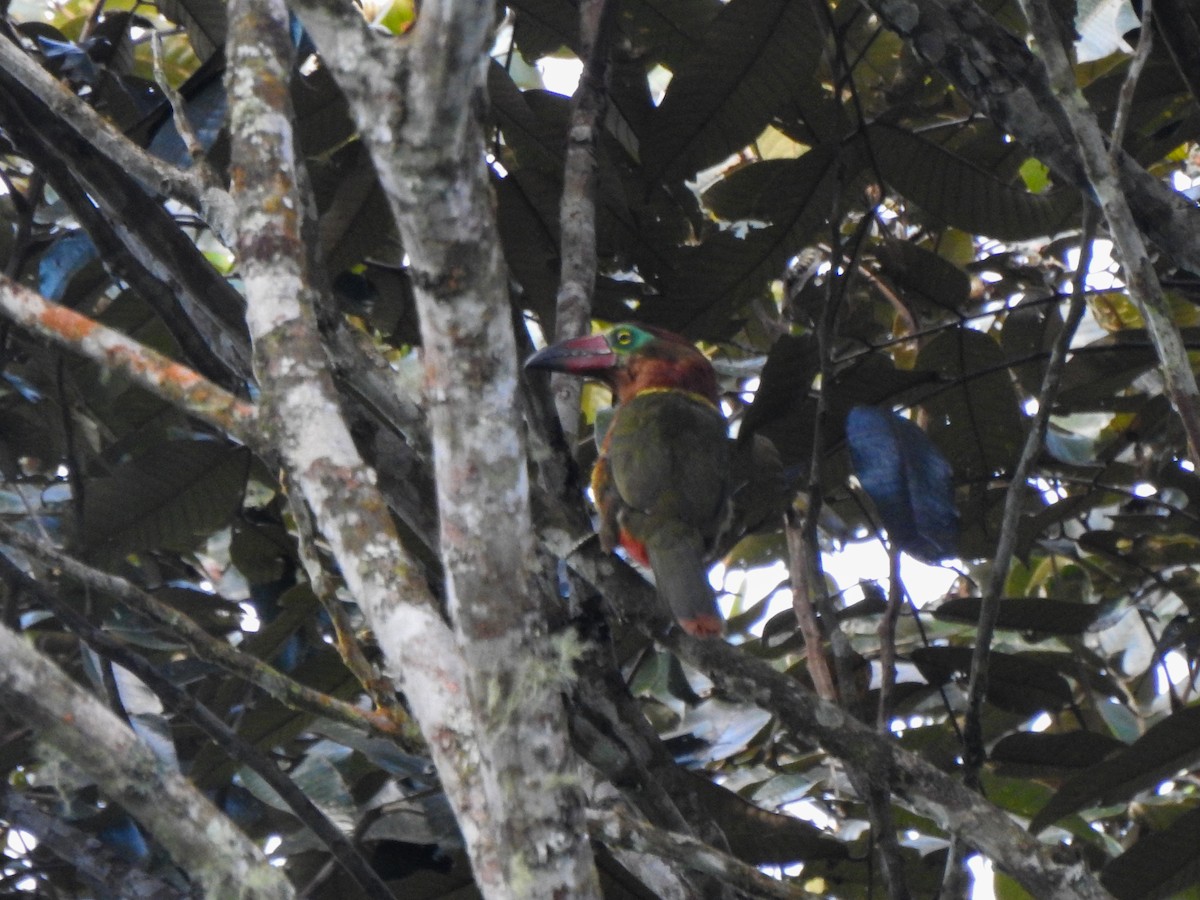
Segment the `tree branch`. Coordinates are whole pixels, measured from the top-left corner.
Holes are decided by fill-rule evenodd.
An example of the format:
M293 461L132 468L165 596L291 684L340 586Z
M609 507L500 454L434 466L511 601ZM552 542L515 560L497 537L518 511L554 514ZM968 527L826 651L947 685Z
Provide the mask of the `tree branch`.
M54 610L67 626L98 653L129 671L158 696L166 707L188 719L211 739L230 758L251 770L271 788L304 826L310 830L330 851L333 857L359 885L370 900L393 900L393 894L351 841L268 755L242 738L204 705L164 676L142 656L132 651L116 638L93 625L84 616L65 604L55 603Z
M606 83L609 49L607 21L610 17L608 0L583 0L579 5L580 51L583 68L572 102L568 129L560 210L560 243L561 275L556 300L554 340L559 341L583 335L589 332L597 266L596 212L595 203L598 141L607 103ZM566 442L573 448L578 441L582 379L563 373L551 375L551 388Z
M1129 293L1143 316L1162 369L1166 392L1181 420L1188 442L1192 463L1200 467L1200 391L1179 330L1172 317L1168 301L1157 276L1139 226L1146 227L1147 223L1136 221L1117 167L1119 147L1108 148L1095 117L1079 90L1069 61L1044 4L1023 0L1022 6L1028 19L1056 99L1069 124L1072 139L1082 159L1087 179L1103 213L1121 260Z
M616 807L602 811L594 810L588 812L588 822L594 837L611 845L677 862L684 867L716 878L752 896L782 900L814 900L817 896L793 884L770 877L757 869L692 837L663 829L639 820Z
M164 293L182 308L208 344L208 348L242 383L250 378L249 348L244 328L244 300L235 288L211 265L191 239L178 226L172 214L125 169L99 153L37 96L15 82L11 76L0 68L0 88L6 91L6 105L17 107L29 129L70 169L70 177L86 190L106 221L106 227L124 249L124 254L141 270L139 278L157 280L156 293ZM9 46L0 40L0 49Z
M228 245L232 234L233 210L232 201L227 192L207 183L198 170L184 170L158 159L139 147L47 72L11 41L0 36L0 67L44 104L49 115L68 124L95 152L135 178L149 191L178 200L199 212L222 241Z
M371 471L360 458L343 418L318 331L306 250L300 233L303 199L298 189L287 82L291 70L288 10L277 0L234 0L230 8L229 41L233 192L239 207L237 254L249 301L249 319L266 423L294 483L299 487L346 580L427 738L443 786L454 808L478 882L486 892L501 896L506 868L520 857L501 853L503 816L485 782L486 741L494 724L470 687L462 650L442 616L417 563L405 554ZM367 139L408 121L413 112L400 98L374 96L367 114L349 98ZM455 284L470 272L456 265L427 269L417 264L424 278L443 277ZM438 5L430 4L420 14L436 37ZM459 200L458 185L442 182L441 204ZM393 159L375 159L378 170L400 172ZM533 843L522 849L535 854L550 849ZM474 521L468 533L482 533L486 523ZM511 522L492 522L494 531L509 530ZM488 10L472 10L478 22L486 22ZM454 55L447 52L437 67L444 68ZM419 151L436 158L440 146ZM415 263L420 257L416 248L408 247ZM385 76L395 88L396 71ZM457 472L455 481L471 482Z
M411 749L414 737L404 720L384 712L370 712L301 684L268 664L212 637L191 618L123 579L90 567L45 541L20 531L8 523L0 521L0 540L105 596L115 599L132 611L165 628L188 644L197 657L246 680L286 706L346 724L358 730L370 730L406 738ZM57 608L62 604L6 558L0 555L0 576L19 579L39 593L47 603Z
M1000 129L1012 135L1058 175L1091 195L1091 187L1070 127L1040 67L1028 48L971 0L863 0L889 27L908 41L915 51L952 83L972 106L989 117ZM1120 184L1139 227L1181 267L1200 272L1200 208L1149 173L1124 151L1117 151L1115 164Z
M73 868L82 880L98 892L111 896L137 897L141 900L172 900L179 897L179 888L142 870L135 864L120 858L118 854L106 847L94 836L70 824L61 817L46 812L30 798L7 786L0 786L0 819L35 837L40 847L44 847Z
M413 29L388 52L375 41L364 50L354 40L362 29L305 2L301 15L318 23L327 42L319 48L346 96L376 168L410 260L420 320L440 525L440 547L451 620L467 663L465 689L480 722L474 733L480 756L473 771L483 788L470 797L447 790L459 813L471 820L481 801L489 806L494 856L473 859L476 878L485 895L598 897L599 889L585 827L577 759L569 746L561 692L575 650L570 642L551 643L534 572L525 453L515 387L518 367L505 274L486 177L483 133L478 120L494 7L483 0L434 0L423 5Z
M542 537L546 547L609 599L622 617L710 677L718 688L730 698L755 705L777 716L795 738L816 743L833 756L857 766L871 784L888 790L908 808L929 817L950 834L959 834L1035 896L1048 898L1112 900L1085 867L1060 864L1053 859L1050 848L1031 837L1002 811L939 770L835 706L819 699L795 678L720 641L697 641L681 634L655 600L652 588L628 566L601 551L595 541L572 529L547 501Z
M119 332L64 306L52 303L6 276L0 275L0 314L23 328L96 363L106 370L120 372L159 397L243 443L253 447L260 443L256 409L187 367Z
M36 727L43 741L68 758L97 782L106 796L123 807L155 836L175 861L203 887L207 896L271 900L293 897L293 891L283 872L271 866L258 848L179 773L166 770L150 749L118 718L19 635L0 624L0 655L6 662L0 669L0 693L6 712Z

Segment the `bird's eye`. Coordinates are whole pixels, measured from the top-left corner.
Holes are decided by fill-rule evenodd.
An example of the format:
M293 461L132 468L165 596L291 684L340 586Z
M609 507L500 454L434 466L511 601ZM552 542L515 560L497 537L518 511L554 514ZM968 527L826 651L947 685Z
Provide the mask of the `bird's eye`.
M615 338L619 346L627 346L632 343L633 337L632 333L625 330L623 330L616 333Z

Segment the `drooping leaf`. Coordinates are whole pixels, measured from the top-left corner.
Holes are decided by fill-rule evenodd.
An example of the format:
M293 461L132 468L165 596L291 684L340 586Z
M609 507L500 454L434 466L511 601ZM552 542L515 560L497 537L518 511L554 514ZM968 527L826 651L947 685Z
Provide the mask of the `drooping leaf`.
M1200 844L1200 809L1193 808L1183 813L1167 829L1146 834L1124 853L1107 865L1101 874L1101 883L1120 900L1150 900L1178 896L1181 891L1200 882L1200 855L1196 852Z
M1001 600L996 624L998 628L1052 635L1080 635L1104 612L1102 606L1040 597L1012 597ZM961 597L948 600L940 604L934 612L936 618L952 621L978 622L981 600L976 597Z
M989 657L987 700L1002 710L1027 715L1043 711L1060 709L1071 702L1072 694L1069 682L1053 667L1035 658L1030 654L1010 654L993 651ZM970 672L972 650L962 647L922 647L912 651L911 658L924 677L932 684L943 684L957 676L963 676Z
M973 162L912 131L877 122L868 131L874 157L885 180L897 191L943 222L974 234L983 234L1002 240L1021 240L1053 233L1061 229L1079 208L1078 192L1066 191L1031 194L1022 186L1006 183Z
M1149 789L1178 772L1195 766L1200 759L1200 705L1194 705L1174 713L1154 726L1122 752L1082 771L1067 781L1030 823L1030 831L1036 834L1062 817L1090 806L1103 806L1127 801L1140 791Z
M646 180L685 178L750 143L776 115L783 113L821 56L821 29L810 4L779 0L731 0L714 20L707 32L702 50L684 61L675 73L641 147Z
M855 471L864 489L873 501L891 541L900 549L923 561L934 562L954 556L957 552L958 514L954 499L953 469L937 447L916 424L891 412L877 407L858 406L851 409L846 421L846 436Z
M174 441L159 444L135 459L115 468L109 476L90 480L85 491L83 537L88 547L116 554L162 548L185 550L226 524L242 498L251 454L217 441Z

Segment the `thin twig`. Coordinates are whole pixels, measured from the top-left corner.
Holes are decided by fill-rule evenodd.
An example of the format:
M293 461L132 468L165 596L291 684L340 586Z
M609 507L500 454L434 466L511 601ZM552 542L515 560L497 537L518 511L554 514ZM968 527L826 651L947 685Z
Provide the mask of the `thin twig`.
M1028 20L1057 102L1071 127L1092 191L1104 215L1123 267L1129 294L1143 316L1161 366L1166 392L1181 420L1187 438L1191 462L1200 466L1200 392L1179 330L1172 317L1169 304L1151 260L1146 242L1136 223L1113 159L1121 159L1119 146L1108 147L1094 115L1080 92L1069 61L1058 37L1049 7L1044 3L1022 0L1022 7Z
M839 696L828 654L827 641L817 620L813 595L815 586L813 572L814 567L810 562L811 545L805 538L802 527L794 521L794 516L789 509L784 527L787 547L793 607L805 644L805 655L808 671L818 697L837 704Z
M229 757L250 769L272 788L304 826L322 841L346 871L372 900L394 900L394 895L358 849L270 757L237 734L209 709L161 674L156 667L110 634L93 625L81 614L65 603L54 601L55 614L75 633L98 653L129 671L147 685L168 708L188 719L208 736ZM49 599L49 592L44 592L43 599Z
M607 21L611 4L606 0L584 0L579 4L580 50L583 68L572 102L565 157L560 217L560 285L556 295L555 340L562 340L586 334L589 329L597 267L596 209L597 159L598 142L607 102L606 79L609 56ZM574 446L579 434L581 381L576 377L558 374L551 378L552 391L568 446Z
M207 799L201 791L176 770L164 765L138 736L124 725L94 696L31 644L27 636L0 626L0 655L6 662L0 669L0 696L6 716L29 724L38 738L71 760L95 782L108 801L124 808L150 832L207 897L240 897L249 900L284 900L294 893L285 875L271 866L259 848Z
M61 571L72 579L120 602L133 611L162 626L187 643L197 657L244 679L287 706L337 721L357 729L413 738L413 727L386 714L370 712L301 684L264 662L237 650L230 645L211 636L191 618L123 579L90 567L58 549L48 542L21 532L6 522L0 522L0 539L45 564ZM0 554L0 573L27 578L8 558Z
M321 560L316 548L316 533L311 513L298 490L287 489L286 493L296 526L298 541L298 552L313 591L330 617L334 632L334 644L343 662L371 699L379 713L395 719L399 729L415 730L397 699L393 683L370 662L355 635L352 623L337 590L336 580ZM285 483L290 480L285 474Z
M889 734L892 711L892 702L896 679L896 626L904 601L905 590L900 577L900 550L893 545L889 547L889 585L886 609L880 621L877 633L879 637L881 680L877 711L876 727L882 733Z
M1113 122L1110 143L1110 157L1115 166L1117 155L1124 142L1124 136L1127 129L1137 85L1145 65L1150 56L1153 42L1152 0L1142 0L1142 8L1139 39L1137 47L1130 64L1118 96L1118 103Z
M193 162L193 168L210 188L221 189L221 184L215 172L207 160L204 148L196 134L187 115L186 104L179 92L171 85L165 71L163 60L162 35L155 28L151 33L151 42L155 79L171 107L175 127Z
M983 589L975 645L972 657L963 730L964 782L973 789L979 789L979 775L986 756L982 727L983 705L988 687L988 663L1004 586L1015 550L1019 521L1028 488L1027 479L1034 462L1041 451L1055 397L1059 389L1071 342L1086 309L1085 283L1090 265L1096 213L1085 206L1080 258L1074 277L1072 296L1065 321L1053 345L1037 398L1038 407L1008 487L997 546L989 576ZM964 889L967 848L956 836L952 841L943 882L943 897L961 896Z
M31 59L14 42L0 39L0 67L41 100L52 113L59 117L101 156L108 159L138 180L151 192L172 197L199 211L224 243L231 244L233 207L228 193L211 187L198 172L181 169L153 156L138 146Z

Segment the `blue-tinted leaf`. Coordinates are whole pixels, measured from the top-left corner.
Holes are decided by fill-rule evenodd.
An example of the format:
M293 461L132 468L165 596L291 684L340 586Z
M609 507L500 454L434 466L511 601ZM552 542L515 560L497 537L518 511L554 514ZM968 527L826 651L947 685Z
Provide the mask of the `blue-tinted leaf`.
M213 78L188 99L185 105L185 114L196 138L205 150L209 150L216 141L224 122L227 105L224 87L221 78ZM170 163L185 167L191 164L192 160L175 125L173 117L168 117L156 132L147 148L150 153Z
M117 821L100 830L97 835L103 844L121 858L129 862L140 863L148 859L150 851L144 837L135 822L128 815L122 815Z
M45 298L57 302L62 300L73 277L77 274L89 263L97 258L97 252L88 234L82 230L75 230L61 236L54 243L43 255L39 262L39 291Z
M35 386L25 379L14 373L6 371L0 375L0 377L21 395L26 400L32 403L40 402L43 398L42 393Z
M953 472L949 463L925 433L912 422L880 408L857 405L847 416L846 432L854 469L864 489L871 498L891 539L898 548L923 561L941 560L955 555L958 533L958 514L954 504Z
M53 62L61 74L73 81L86 84L94 84L97 76L96 66L83 47L71 41L60 41L38 35L37 39L38 47L46 59Z

